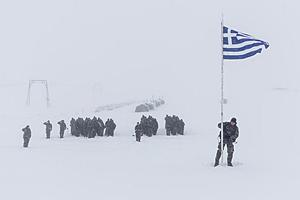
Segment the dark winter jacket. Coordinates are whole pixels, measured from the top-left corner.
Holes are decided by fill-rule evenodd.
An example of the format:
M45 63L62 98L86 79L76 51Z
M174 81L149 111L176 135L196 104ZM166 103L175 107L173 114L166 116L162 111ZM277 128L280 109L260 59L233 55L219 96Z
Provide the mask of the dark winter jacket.
M135 133L137 136L141 136L143 131L141 124L137 124L135 127Z
M171 121L171 117L170 116L166 116L165 119L165 127L167 130L172 128Z
M30 139L31 137L31 130L28 126L22 129L23 133L24 131L23 138L26 139Z
M111 126L112 130L115 130L116 129L116 125L112 119L111 122Z
M66 125L64 121L63 120L57 123L60 125L60 132L64 132L66 129Z
M156 119L154 119L153 122L153 126L154 130L156 130L157 132L158 128L158 123Z
M239 130L237 126L235 125L231 125L231 123L229 122L224 122L223 125L224 140L227 141L232 142L236 142L234 141L238 138L239 134ZM219 122L218 127L221 128L221 123L220 124ZM220 131L219 137L221 137L221 133Z
M52 124L49 122L45 122L44 125L46 125L46 132L51 132L52 130Z

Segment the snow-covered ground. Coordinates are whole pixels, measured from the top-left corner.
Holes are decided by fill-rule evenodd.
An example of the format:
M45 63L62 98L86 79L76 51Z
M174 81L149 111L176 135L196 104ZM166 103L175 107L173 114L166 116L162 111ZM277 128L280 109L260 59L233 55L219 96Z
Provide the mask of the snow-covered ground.
M238 123L240 130L240 136L234 157L234 167L220 166L216 168L212 167L217 144L217 129L218 115L214 121L210 115L205 116L200 113L203 107L196 104L177 106L172 102L150 113L159 120L159 134L155 137L149 138L143 137L141 143L136 143L132 136L135 123L140 119L141 115L133 112L134 106L126 107L112 111L98 113L94 114L105 119L109 117L113 118L117 124L116 136L112 138L99 137L94 139L80 138L75 138L67 134L66 138L58 139L58 127L55 123L61 119L68 119L77 113L56 114L59 112L53 108L39 110L38 114L30 108L11 114L1 116L2 127L1 131L0 154L2 160L0 173L1 197L7 199L147 199L283 199L297 199L297 189L300 182L300 174L298 170L299 157L298 142L300 138L297 132L297 115L299 111L299 91L279 90L270 89L261 96L260 104L254 103L250 109L235 101L233 105L239 109ZM186 136L167 137L164 133L164 114L179 114L186 122ZM22 149L22 136L21 129L26 123L31 124L33 134L29 149ZM41 121L49 119L55 124L51 140L46 140L44 127ZM85 112L80 116L93 116L94 113Z
M299 0L255 0L245 3L238 0L219 1L179 0L113 0L109 1L91 0L56 0L46 1L28 0L0 1L0 125L0 199L53 200L109 199L118 200L152 199L265 200L299 199L300 172L299 127L300 99L299 64ZM235 62L225 62L225 98L229 99L225 107L225 120L237 117L241 135L235 148L233 169L226 166L212 167L216 151L218 130L216 125L220 120L220 19L223 11L226 26L252 35L270 43L270 48L254 58ZM110 111L93 113L100 106L150 99L154 97L166 99L165 105L149 113L159 120L159 136L144 139L137 144L132 136L134 126L141 117L141 113L134 113L134 105ZM59 139L57 122L62 119L68 122L73 117L94 117L113 118L117 125L115 138L72 138L68 132L65 139ZM186 122L186 131L184 136L168 137L164 135L164 118L166 114L177 115ZM28 83L32 79L48 79L51 108L45 108L45 89L39 85L32 86L31 107L25 107ZM22 148L22 128L29 124L33 134L28 149ZM46 140L44 122L49 119L54 125L51 140Z

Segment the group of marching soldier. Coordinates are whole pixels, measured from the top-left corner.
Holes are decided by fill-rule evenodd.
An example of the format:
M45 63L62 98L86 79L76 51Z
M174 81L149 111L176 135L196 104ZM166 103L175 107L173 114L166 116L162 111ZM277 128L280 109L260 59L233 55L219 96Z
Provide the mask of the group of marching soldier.
M97 136L114 136L114 132L116 128L116 124L115 123L112 119L108 119L104 125L103 121L99 118L94 117L93 119L88 118L82 119L84 118L77 118L76 121L73 117L70 122L71 131L71 135L78 137L81 136L91 138L93 138ZM29 142L31 137L31 130L29 125L26 126L26 127L22 129L23 133L23 141L24 139L23 147L28 147ZM60 138L64 138L65 131L67 128L67 126L63 119L57 123L60 127L60 131L59 132ZM50 139L52 129L52 125L50 121L49 120L43 123L46 127L46 139Z
M108 119L105 123L98 117L91 118L78 118L76 119L72 118L70 122L70 126L71 128L70 132L72 136L80 137L81 136L89 138L94 138L97 136L114 136L114 132L116 128L116 124L112 119ZM135 127L135 131L136 141L140 142L143 135L150 137L157 135L158 129L158 123L156 119L151 116L147 117L143 115L140 121ZM167 115L165 119L166 123L165 125L166 131L167 136L172 135L184 135L184 127L185 125L182 119L180 119L176 116L173 115L172 117ZM24 133L23 135L24 143L23 147L27 147L31 137L31 131L29 125L22 129ZM61 127L59 132L60 138L64 138L65 131L67 128L67 126L63 119L57 123ZM43 123L46 127L46 138L50 139L52 129L52 125L49 120Z
M148 118L143 115L140 122L137 122L137 125L135 127L135 131L136 141L140 142L142 134L149 137L153 137L152 136L157 134L158 128L158 123L156 119L151 116L148 116Z
M80 136L91 138L98 136L114 136L114 132L116 125L112 119L108 119L104 125L103 121L99 118L94 117L93 119L87 118L86 119L80 118L76 119L72 118L70 123L71 129L71 135L79 137ZM237 118L233 118L228 122L223 122L223 136L219 135L220 139L218 146L218 150L215 158L215 162L214 167L217 167L219 164L219 160L222 154L222 144L221 140L223 140L223 149L226 144L228 154L227 161L227 165L233 167L232 161L234 149L234 144L239 136L239 130L237 126ZM140 142L143 135L150 137L157 134L158 128L158 123L156 119L151 116L148 117L142 116L141 121L136 123L135 130L136 141ZM175 115L171 116L166 115L165 120L165 127L167 136L174 135L184 135L184 128L185 124L183 120L176 116ZM24 132L23 136L24 142L23 146L27 148L31 137L31 130L28 124L27 126L21 130ZM46 138L50 139L50 135L52 130L52 125L49 120L43 124L46 126ZM60 138L64 138L64 132L66 129L66 125L63 119L57 123L60 125ZM219 123L217 127L222 128L221 123Z
M174 135L184 135L184 128L185 124L184 121L177 116L173 115L174 116L170 116L166 115L165 120L165 127L167 136Z
M156 119L151 116L148 117L142 116L141 121L136 123L135 130L136 141L139 142L141 141L141 136L145 135L149 137L150 137L157 134L158 128L158 123ZM172 117L167 115L165 119L165 124L166 132L167 136L174 135L184 135L184 128L185 124L183 120L178 117L173 115Z
M94 117L93 119L87 118L86 119L80 118L76 119L72 118L70 123L71 129L71 135L79 137L80 136L91 138L98 136L114 136L114 132L116 125L112 119L108 119L104 125L103 121L99 118ZM234 144L239 136L239 129L237 126L237 118L233 118L228 122L223 122L223 136L219 135L220 139L215 159L214 167L217 167L219 164L219 160L222 154L222 144L221 140L223 140L223 150L225 145L227 145L227 150L228 154L227 161L227 165L232 167L233 166L232 162L234 149ZM151 116L148 117L142 116L141 121L136 123L135 130L136 141L140 142L143 135L150 137L157 134L158 128L158 123L156 119ZM171 116L166 115L165 120L165 127L167 136L174 135L184 135L184 128L185 124L183 120L176 116L175 115ZM27 148L31 137L31 130L28 124L27 126L21 130L24 132L23 136L24 142L23 146ZM52 130L52 125L49 120L43 124L46 126L46 138L50 139L50 135ZM64 132L66 129L66 125L63 119L57 123L60 125L60 138L64 138ZM222 128L221 123L219 123L217 127Z
M95 118L84 118L86 119L81 118L77 118L76 121L73 117L70 122L71 130L71 135L78 137L81 136L90 138L94 138L97 136L114 136L114 132L116 128L116 124L115 123L112 119L108 119L105 123L98 117L99 118L93 117Z

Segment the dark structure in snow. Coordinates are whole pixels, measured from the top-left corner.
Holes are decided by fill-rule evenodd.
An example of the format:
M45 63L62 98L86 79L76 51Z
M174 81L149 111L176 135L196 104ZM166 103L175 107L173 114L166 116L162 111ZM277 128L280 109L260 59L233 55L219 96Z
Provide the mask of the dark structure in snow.
M165 104L165 101L161 99L157 99L159 100L152 100L149 102L141 104L136 107L135 112L148 112L155 109L156 108L160 106Z
M150 111L149 106L148 106L145 104L140 104L142 105L138 105L135 110L135 112L149 112Z
M98 108L94 111L96 112L109 111L114 110L125 107L126 106L127 106L137 103L134 101L128 101L130 102L126 102L117 104L113 104L102 106L96 107Z
M154 110L155 108L154 104L150 103L145 103L145 104L149 109L150 110Z
M154 103L156 107L158 107L165 104L165 101L163 99L159 99L152 102Z

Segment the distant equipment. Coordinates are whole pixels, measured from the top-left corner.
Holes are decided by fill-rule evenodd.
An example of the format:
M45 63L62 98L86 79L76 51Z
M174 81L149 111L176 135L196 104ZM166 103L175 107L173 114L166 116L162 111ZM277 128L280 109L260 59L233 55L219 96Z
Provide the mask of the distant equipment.
M130 101L126 102L117 104L111 104L103 106L96 107L98 108L94 111L96 112L109 111L111 111L117 109L122 108L126 106L127 106L137 103L134 101Z
M149 104L141 104L137 106L136 107L135 112L150 112L148 111L155 109L151 106L150 108Z
M155 109L156 108L161 106L165 104L165 101L163 99L159 99L157 100L151 100L150 102L141 104L137 106L136 105L135 112L148 112Z
M48 108L50 105L49 91L48 86L47 80L29 80L28 90L27 95L27 99L26 103L29 107L31 99L31 88L33 84L40 84L44 86L46 91L46 104Z

